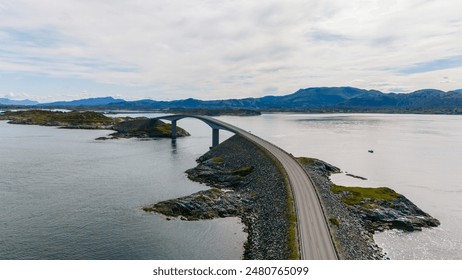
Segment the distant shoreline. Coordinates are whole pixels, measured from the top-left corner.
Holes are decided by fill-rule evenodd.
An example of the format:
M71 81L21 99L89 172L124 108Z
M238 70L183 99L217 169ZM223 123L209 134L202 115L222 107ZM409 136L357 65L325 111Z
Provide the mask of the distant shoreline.
M144 117L132 118L128 117L114 118L108 117L101 113L90 111L71 111L67 112L44 110L35 110L8 111L0 114L0 120L6 120L11 124L37 125L46 126L53 126L66 129L93 129L114 130L115 132L106 137L100 137L96 140L104 140L122 138L172 138L172 128L171 124L162 121L156 118L148 118ZM175 137L180 137L191 136L188 132L180 127L176 127L176 133Z
M171 114L192 114L214 116L221 116L225 115L234 116L257 116L263 114L281 113L308 114L388 114L392 115L396 114L411 115L462 115L462 107L460 111L446 110L439 110L421 109L409 110L392 108L386 109L354 109L350 108L322 109L283 109L232 109L228 110L200 108L198 109L174 109L170 110L156 109L127 109L115 110L111 108L99 107L63 107L61 106L53 107L2 105L0 103L0 110L6 111L13 110L50 110L54 109L86 111L91 111L100 112L106 114L139 114L148 113Z
M444 91L433 89L423 89L408 93L386 93L376 90L369 90L351 87L313 87L298 90L293 93L285 95L241 98L237 99L201 100L192 98L168 101L160 101L148 99L129 101L107 97L90 98L71 101L60 101L49 103L39 103L28 100L20 101L4 100L2 104L19 106L24 104L23 108L59 108L75 110L103 110L107 111L128 110L156 110L166 113L191 112L195 111L199 114L232 114L236 113L246 115L262 112L336 113L379 113L402 114L431 114L462 115L462 90Z

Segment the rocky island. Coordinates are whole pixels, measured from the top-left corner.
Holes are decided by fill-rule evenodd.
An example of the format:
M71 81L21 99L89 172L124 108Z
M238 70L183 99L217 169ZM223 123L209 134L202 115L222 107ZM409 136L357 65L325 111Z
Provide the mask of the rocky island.
M131 118L127 118L123 121L113 125L112 129L116 131L116 133L111 134L111 138L129 138L133 137L142 138L172 138L172 133L171 124L162 121L156 118L149 118L141 117L132 119ZM180 127L177 127L177 137L191 136L187 131Z
M198 166L186 171L190 179L206 184L212 188L188 196L161 202L151 205L145 206L144 210L149 212L153 211L166 215L168 219L175 218L193 221L199 219L210 219L220 217L240 217L245 226L248 236L244 249L244 259L288 259L293 258L295 248L290 248L290 214L289 199L282 176L272 161L260 150L255 148L254 144L239 136L235 135L208 152L198 159Z
M57 126L61 128L72 129L100 129L115 130L116 132L107 137L101 137L97 140L115 139L118 138L172 138L171 125L155 118L131 118L127 117L119 118L110 118L101 113L90 111L72 111L68 112L44 110L24 110L22 111L10 111L0 114L0 120L9 120L9 123L16 124L38 125L47 126ZM191 135L187 131L177 126L177 137L182 137Z
M283 176L270 158L252 143L235 135L199 158L197 167L186 171L189 179L209 185L211 189L198 192L188 196L160 202L142 208L148 212L155 212L165 215L168 219L177 218L190 221L234 216L240 217L246 228L248 236L244 249L244 259L290 259L297 256L293 241L295 233L292 225L290 192L285 186ZM339 254L342 259L382 259L386 258L380 247L376 245L373 239L373 232L391 229L410 231L419 230L423 227L439 226L439 221L421 210L405 197L387 188L351 188L334 185L329 179L330 173L341 172L338 168L320 160L309 158L297 158L312 178L319 194Z
M301 163L312 179L322 201L326 215L340 255L347 259L381 259L386 258L381 248L376 245L373 238L375 232L393 229L408 231L417 231L425 227L435 227L439 225L439 221L423 211L405 197L389 188L376 188L346 187L333 184L328 177L333 173L340 173L340 169L321 160L312 158L301 157L296 159Z
M75 111L67 112L43 110L25 110L21 111L7 111L0 115L0 120L9 120L9 123L16 124L38 125L45 126L56 126L64 128L93 129L111 129L116 122L121 121L120 119L113 119L97 112L89 111Z

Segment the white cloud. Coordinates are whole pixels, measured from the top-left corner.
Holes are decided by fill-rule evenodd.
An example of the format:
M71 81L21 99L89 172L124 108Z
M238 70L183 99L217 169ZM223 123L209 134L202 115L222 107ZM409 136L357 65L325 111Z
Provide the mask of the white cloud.
M8 92L8 93L3 95L3 97L13 100L17 100L32 99L32 97L27 93L22 92L18 93L12 92Z
M3 2L0 6L0 48L0 71L10 73L18 72L37 73L62 78L67 77L89 79L97 82L132 87L134 92L125 92L126 98L138 94L136 87L143 87L143 96L158 99L171 99L191 97L210 99L253 96L260 96L270 89L277 89L276 94L290 93L301 87L353 85L359 87L386 90L390 88L405 88L411 90L427 87L446 89L462 88L462 81L454 79L449 83L441 83L442 73L450 72L450 77L461 77L461 68L454 64L451 69L435 69L426 73L402 73L400 69L462 55L460 11L462 4L451 0L366 1L360 0L343 1L299 0L280 1L270 0L266 1L156 0L117 1L47 0L16 0Z

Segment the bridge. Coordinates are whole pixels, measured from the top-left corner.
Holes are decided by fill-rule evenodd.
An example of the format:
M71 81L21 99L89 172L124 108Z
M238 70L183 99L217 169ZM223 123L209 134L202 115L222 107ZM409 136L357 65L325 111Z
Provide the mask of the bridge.
M171 115L158 118L162 119L172 121L172 136L176 137L176 124L178 120L185 118L196 118L208 124L212 129L212 148L219 144L219 130L226 130L239 135L259 146L274 156L275 159L279 161L286 172L291 189L293 194L295 211L297 216L297 228L300 257L301 259L320 260L331 260L339 258L334 245L322 207L319 197L310 177L294 157L283 150L267 141L256 136L240 128L227 123L207 116L185 115Z
M177 121L186 118L193 118L198 119L204 122L212 128L212 148L219 144L219 130L226 130L235 133L239 133L227 125L222 125L216 120L212 118L203 116L193 115L169 115L167 116L156 117L159 119L167 120L171 121L172 139L176 139L177 135Z

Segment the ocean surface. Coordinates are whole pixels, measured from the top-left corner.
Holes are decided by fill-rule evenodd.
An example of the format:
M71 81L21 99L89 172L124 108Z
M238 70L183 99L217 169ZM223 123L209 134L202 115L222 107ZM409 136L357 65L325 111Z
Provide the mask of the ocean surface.
M143 205L190 194L208 187L189 181L183 171L196 166L195 159L207 151L211 143L211 128L197 119L179 120L178 125L188 130L193 136L179 139L173 145L169 139L150 140L126 139L99 141L93 139L112 132L99 130L69 130L50 127L15 125L0 121L0 259L241 259L246 235L238 218L231 218L192 222L177 220L168 221L160 215L142 212ZM354 186L390 187L403 194L424 210L441 221L441 227L410 233L391 231L374 235L375 239L391 259L462 259L462 172L462 116L355 114L327 114L319 115L278 113L252 117L223 116L218 118L236 125L272 142L296 156L316 157L335 165L347 172L368 178L365 182L340 174L331 177L335 183ZM221 140L231 137L231 133L220 131Z

